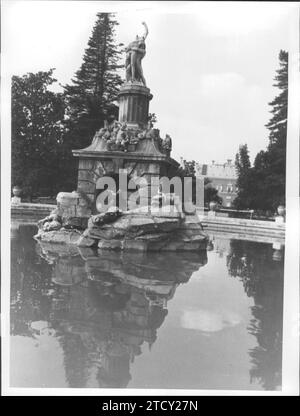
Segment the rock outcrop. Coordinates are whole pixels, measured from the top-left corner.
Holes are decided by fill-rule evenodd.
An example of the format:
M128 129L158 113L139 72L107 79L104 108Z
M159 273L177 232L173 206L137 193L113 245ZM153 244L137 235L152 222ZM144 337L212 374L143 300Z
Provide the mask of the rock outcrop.
M83 247L91 247L96 246L100 249L154 251L196 251L206 248L208 237L204 232L196 214L187 215L177 211L173 206L168 209L151 208L151 210L142 208L122 213L116 210L113 212L91 216L88 221L88 226L83 232L78 229L67 229L63 227L58 230L40 231L36 238L48 243L73 244Z

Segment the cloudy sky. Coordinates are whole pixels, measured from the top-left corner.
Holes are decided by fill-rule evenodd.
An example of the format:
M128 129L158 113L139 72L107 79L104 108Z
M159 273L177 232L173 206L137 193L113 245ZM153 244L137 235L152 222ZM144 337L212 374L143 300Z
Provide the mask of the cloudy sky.
M55 68L55 76L61 84L68 83L81 64L84 50L96 19L96 13L100 11L114 11L120 24L117 30L117 41L127 44L143 31L142 20L146 21L149 28L149 35L146 41L147 53L143 61L144 75L154 97L150 105L150 111L157 114L159 128L163 138L167 132L173 139L173 158L182 157L208 163L213 159L221 163L229 158L233 159L240 143L248 143L252 159L268 143L268 131L264 126L270 117L268 104L278 92L272 85L280 49L289 50L291 37L291 21L298 5L291 3L256 3L170 2L36 1L9 1L2 2L2 54L5 77Z

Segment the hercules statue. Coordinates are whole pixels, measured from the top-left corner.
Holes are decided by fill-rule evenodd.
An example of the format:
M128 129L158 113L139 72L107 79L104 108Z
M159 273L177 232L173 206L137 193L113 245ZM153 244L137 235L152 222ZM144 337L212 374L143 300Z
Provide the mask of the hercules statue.
M146 53L146 49L145 40L148 34L148 28L145 22L142 22L145 28L144 35L140 36L137 35L135 40L129 44L126 50L126 60L125 64L126 72L126 82L136 82L134 81L142 82L142 84L146 86L146 82L143 73L141 62L144 57Z

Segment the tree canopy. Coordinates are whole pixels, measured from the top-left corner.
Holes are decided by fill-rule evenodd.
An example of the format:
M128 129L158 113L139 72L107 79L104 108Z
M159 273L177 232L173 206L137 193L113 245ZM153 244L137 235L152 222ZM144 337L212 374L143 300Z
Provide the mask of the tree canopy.
M253 170L251 166L248 148L247 144L242 144L244 145L240 145L238 153L236 155L235 161L235 165L237 176L236 186L237 188L237 196L234 202L234 206L238 209L246 209L252 207L255 196L255 185L253 182Z
M98 13L96 22L83 57L82 64L69 85L64 85L64 93L54 93L47 88L57 81L53 76L54 69L45 72L31 73L20 77L14 76L12 80L12 184L21 186L25 194L43 196L54 195L60 190L71 191L77 188L77 161L72 154L72 149L83 148L89 145L95 132L103 125L105 119L111 115L117 116L118 108L115 103L120 85L122 81L118 71L122 66L119 62L122 45L117 45L115 41L115 28L118 24L113 15L108 13Z
M64 97L66 104L66 127L72 137L72 141L74 148L83 147L89 145L93 135L103 124L104 120L109 113L116 115L118 110L114 102L116 101L119 88L122 82L118 70L123 67L119 62L121 52L120 45L116 45L115 38L115 27L119 24L110 13L98 13L96 22L83 57L83 61L78 71L76 72L71 84L64 86Z
M279 68L276 73L274 86L278 88L280 92L270 103L272 116L266 126L269 130L269 142L266 150L260 151L256 156L253 167L250 166L249 156L246 156L247 150L245 147L240 148L239 152L236 157L236 165L238 176L237 185L239 189L235 204L236 208L249 208L275 211L279 204L285 204L286 159L287 112L288 106L288 53L282 50L279 52Z
M64 103L61 94L51 92L48 87L57 81L53 76L53 68L46 72L30 73L20 77L12 76L12 184L21 186L25 193L32 195L42 194L51 195L56 193L60 187L61 157L61 151L63 127L62 123L64 112Z
M114 18L113 14L107 13L97 13L97 19L83 56L83 61L78 71L76 72L71 84L64 86L64 98L66 106L64 142L65 146L67 159L65 177L69 178L69 183L76 187L77 177L77 161L72 154L72 149L84 148L90 144L93 136L98 129L103 126L105 119L112 115L117 118L118 114L118 109L116 102L118 91L122 81L118 71L124 66L119 63L121 52L121 45L117 45L115 39L115 29L118 23Z

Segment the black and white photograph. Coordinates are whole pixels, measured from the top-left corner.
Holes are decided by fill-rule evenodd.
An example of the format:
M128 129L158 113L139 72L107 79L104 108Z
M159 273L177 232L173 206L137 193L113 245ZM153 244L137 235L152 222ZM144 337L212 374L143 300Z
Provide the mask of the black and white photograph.
M300 30L300 2L81 1L5 0L1 2L1 366L2 396L35 396L202 395L299 396L299 244ZM159 410L175 410L171 401ZM190 410L198 410L194 402L186 402Z

